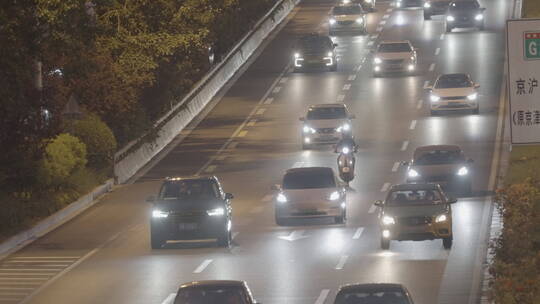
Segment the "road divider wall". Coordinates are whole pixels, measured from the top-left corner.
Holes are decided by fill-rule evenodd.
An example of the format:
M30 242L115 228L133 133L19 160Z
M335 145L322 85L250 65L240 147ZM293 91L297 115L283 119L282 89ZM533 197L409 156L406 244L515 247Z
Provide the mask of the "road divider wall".
M301 0L282 0L277 3L229 53L222 62L214 68L169 112L156 122L152 131L129 144L115 155L115 162L114 171L116 183L123 183L127 181L153 158L164 148L200 113L220 90L248 60L255 51L271 33L287 16Z

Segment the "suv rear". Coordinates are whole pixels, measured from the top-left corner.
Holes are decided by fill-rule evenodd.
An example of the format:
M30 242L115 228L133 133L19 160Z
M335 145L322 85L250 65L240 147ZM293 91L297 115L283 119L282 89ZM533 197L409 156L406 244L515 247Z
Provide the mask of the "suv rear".
M287 170L283 178L282 185L274 188L280 192L276 195L275 210L275 220L278 225L284 225L286 219L297 218L310 218L333 217L336 223L343 223L346 218L346 191L340 184L333 170L328 167L305 167L303 168L295 168Z
M146 200L153 204L150 223L151 245L153 249L161 248L167 240L189 240L216 239L219 246L229 246L231 239L231 224L232 210L230 201L234 195L224 192L216 176L209 177L167 178L163 183L157 197L151 196Z

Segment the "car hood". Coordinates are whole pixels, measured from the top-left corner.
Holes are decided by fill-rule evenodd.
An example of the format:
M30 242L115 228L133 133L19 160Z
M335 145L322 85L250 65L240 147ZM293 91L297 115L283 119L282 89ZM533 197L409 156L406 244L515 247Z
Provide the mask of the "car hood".
M453 88L441 89L433 88L432 93L440 97L462 96L467 96L476 92L476 90L472 87L468 87L464 88Z
M449 9L448 11L448 15L467 16L474 16L477 14L483 13L481 9Z
M313 49L309 50L299 50L299 52L301 55L302 56L325 56L330 52L332 52L332 50L328 49Z
M308 126L315 129L324 128L337 128L341 126L346 123L350 123L348 119L325 119L323 120L306 120L305 123Z
M359 18L364 16L361 14L351 14L349 15L334 15L331 17L335 19L338 21L355 21Z
M282 193L287 197L288 201L295 202L307 202L316 201L327 200L331 193L339 190L336 186L331 188L327 188L305 189L282 189Z
M377 53L376 56L377 57L383 60L403 59L410 59L411 56L413 56L412 52L401 52L397 53Z
M164 211L202 211L216 208L223 207L223 201L216 199L185 199L181 200L160 200L155 204L155 208Z
M399 206L384 206L384 215L400 218L403 217L426 216L435 216L447 212L448 208L449 208L447 204L435 204L431 205L421 205Z
M457 174L458 170L466 165L462 163L458 163L456 164L451 164L431 165L411 166L411 169L413 169L419 173L420 177L424 177L444 175L448 175Z

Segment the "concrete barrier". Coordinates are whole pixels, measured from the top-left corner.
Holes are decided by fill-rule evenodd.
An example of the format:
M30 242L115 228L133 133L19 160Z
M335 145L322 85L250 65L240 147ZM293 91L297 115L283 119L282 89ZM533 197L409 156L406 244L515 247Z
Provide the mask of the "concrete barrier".
M116 183L124 183L161 151L166 146L199 114L218 92L248 60L255 51L275 28L279 25L301 0L283 0L278 2L228 54L220 64L215 67L169 112L156 122L154 129L157 138L150 141L144 136L130 143L115 155L115 166L114 171Z

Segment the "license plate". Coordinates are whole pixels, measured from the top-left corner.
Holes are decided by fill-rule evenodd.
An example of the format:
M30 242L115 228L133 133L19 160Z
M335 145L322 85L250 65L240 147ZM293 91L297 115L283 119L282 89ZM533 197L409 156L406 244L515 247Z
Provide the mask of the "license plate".
M318 60L310 60L307 62L314 64L321 62Z
M179 229L182 230L193 230L197 229L197 223L180 223L179 225Z
M342 170L342 172L347 173L351 170L350 169L349 167L344 167Z

